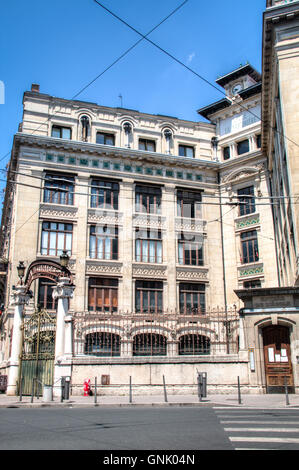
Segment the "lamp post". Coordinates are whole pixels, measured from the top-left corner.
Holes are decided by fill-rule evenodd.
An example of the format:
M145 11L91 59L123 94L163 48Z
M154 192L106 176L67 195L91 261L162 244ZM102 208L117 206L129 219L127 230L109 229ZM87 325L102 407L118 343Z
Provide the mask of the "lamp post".
M63 250L62 254L60 256L60 263L65 274L69 263L69 259L70 259L68 254L66 250Z
M23 261L19 261L19 265L17 267L18 276L20 280L20 285L24 284L23 283L22 279L23 279L25 272L25 268L24 263Z

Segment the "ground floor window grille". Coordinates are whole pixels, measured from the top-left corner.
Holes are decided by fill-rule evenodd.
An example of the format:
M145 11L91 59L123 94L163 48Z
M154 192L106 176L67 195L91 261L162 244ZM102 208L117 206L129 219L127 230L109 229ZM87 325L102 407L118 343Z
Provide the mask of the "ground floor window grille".
M210 339L205 336L197 334L188 334L180 337L179 342L179 355L199 355L210 354Z
M106 357L115 356L120 356L120 336L109 332L96 332L94 333L86 334L84 348L84 353L87 355L93 355Z
M167 352L167 338L162 335L150 333L142 333L144 334L139 334L134 337L133 344L133 356L166 356Z

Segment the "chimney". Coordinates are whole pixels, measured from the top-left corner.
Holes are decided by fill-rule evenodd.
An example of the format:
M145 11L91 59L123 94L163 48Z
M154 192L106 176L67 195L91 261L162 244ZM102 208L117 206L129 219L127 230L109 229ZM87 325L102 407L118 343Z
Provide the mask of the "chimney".
M38 84L32 84L31 86L31 90L32 92L36 92L39 93L40 89L40 85Z

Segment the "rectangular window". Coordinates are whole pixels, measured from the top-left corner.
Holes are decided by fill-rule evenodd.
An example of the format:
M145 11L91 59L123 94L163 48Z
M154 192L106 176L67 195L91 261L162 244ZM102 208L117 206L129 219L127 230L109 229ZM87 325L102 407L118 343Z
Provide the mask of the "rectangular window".
M139 150L142 150L154 152L156 151L156 148L155 141L147 139L139 139Z
M240 155L249 152L249 140L247 139L242 141L241 141L237 143L237 151L238 155Z
M178 216L182 217L191 218L201 218L202 214L201 207L201 203L202 199L201 192L178 190L177 193L177 212Z
M257 233L255 229L251 231L241 233L241 242L242 256L241 260L242 264L249 263L257 262L259 259L258 246Z
M257 279L253 280L247 281L246 280L243 284L244 289L261 288L261 280Z
M250 187L243 188L238 190L237 195L238 193L239 209L239 215L241 216L253 213L255 212L255 203L254 190L254 186L248 186Z
M231 147L227 146L223 148L223 160L227 160L230 159L230 148Z
M205 312L205 284L180 283L179 288L179 295L180 313L189 315L190 314L199 314Z
M99 226L92 225L90 228L89 251L89 257L93 259L99 259L114 260L118 259L118 227L110 226Z
M44 202L49 203L73 205L74 201L74 177L66 175L51 174L47 173L45 176L44 191Z
M67 251L69 255L71 255L72 249L72 239L73 225L67 223L43 222L42 227L41 250L41 255L59 256L62 254L63 250Z
M256 136L256 142L257 148L261 148L261 134L260 134Z
M194 147L190 146L183 145L179 145L179 156L186 157L194 158Z
M38 288L38 303L42 309L53 310L55 310L57 306L57 300L58 299L54 300L52 295L53 291L53 286L54 288L57 284L53 281L52 281L42 278L39 279Z
M97 132L96 137L96 143L99 144L115 146L115 138L114 134L103 133L101 132Z
M162 313L163 282L155 281L136 281L135 294L135 305L137 313Z
M178 260L179 264L186 265L202 266L204 264L203 253L203 236L198 236L191 234L187 234L181 233L178 242Z
M152 186L136 185L135 192L135 208L136 212L141 212L151 214L161 214L161 188Z
M116 279L90 278L88 288L88 309L92 311L108 312L110 313L117 312L118 306L118 280Z
M146 230L136 229L135 250L135 257L136 261L142 262L157 263L162 263L162 236L161 231L157 230L149 229Z
M119 183L93 179L91 182L91 207L94 208L109 209L114 210L118 210Z
M53 137L65 139L71 139L71 128L60 126L52 126L52 131L51 136Z

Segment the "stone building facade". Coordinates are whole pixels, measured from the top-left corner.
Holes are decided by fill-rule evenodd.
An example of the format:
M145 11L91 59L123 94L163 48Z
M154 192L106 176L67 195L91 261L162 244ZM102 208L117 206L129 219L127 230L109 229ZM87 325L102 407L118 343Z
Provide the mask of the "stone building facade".
M59 395L62 377L70 378L73 393L82 393L83 380L98 378L102 393L126 393L130 379L137 392L155 393L161 387L163 375L174 394L197 390L197 372L208 372L208 390L224 392L235 390L238 376L245 390L256 392L267 390L267 374L263 357L264 346L257 347L257 337L249 334L247 308L252 309L251 293L278 288L274 230L271 209L271 189L267 158L261 144L261 75L248 64L218 79L216 83L224 88L225 98L198 111L209 122L194 122L122 108L110 108L91 103L61 99L40 92L38 84L23 95L23 121L14 137L2 219L3 302L5 306L1 318L1 371L9 376L8 393L28 392L33 378L50 383ZM298 385L297 368L293 365L290 384L294 390ZM60 266L62 254L69 256L67 269ZM25 264L25 273L18 278L20 262Z

